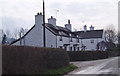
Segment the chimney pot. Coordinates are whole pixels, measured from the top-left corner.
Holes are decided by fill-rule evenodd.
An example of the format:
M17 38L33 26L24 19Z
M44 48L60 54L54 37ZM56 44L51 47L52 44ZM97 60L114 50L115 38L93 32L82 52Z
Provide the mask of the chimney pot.
M42 15L41 11L40 14L41 15Z
M70 24L70 20L68 20L68 24Z
M36 14L39 15L39 12Z
M88 31L87 30L87 26L85 24L84 28L84 32Z
M94 28L91 24L90 30L94 30Z
M69 29L71 32L71 27L70 20L68 20L68 24L65 24L65 28Z
M53 19L53 16L50 17Z

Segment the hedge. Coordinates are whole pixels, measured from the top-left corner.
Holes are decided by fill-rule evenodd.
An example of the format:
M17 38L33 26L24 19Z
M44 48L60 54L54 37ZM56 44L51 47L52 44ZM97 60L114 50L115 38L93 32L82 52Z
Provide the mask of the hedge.
M92 58L92 53L89 52L91 51L68 51L68 54L70 58L70 61L78 61L91 60Z
M120 50L115 50L111 51L68 51L68 54L70 58L70 61L85 61L94 60L103 59L107 58L112 57L120 56Z
M69 65L69 57L66 51L62 49L48 48L33 47L25 46L15 46L3 45L2 48L2 61L3 65L2 69L3 75L8 74L45 74L43 73L51 69L56 69Z

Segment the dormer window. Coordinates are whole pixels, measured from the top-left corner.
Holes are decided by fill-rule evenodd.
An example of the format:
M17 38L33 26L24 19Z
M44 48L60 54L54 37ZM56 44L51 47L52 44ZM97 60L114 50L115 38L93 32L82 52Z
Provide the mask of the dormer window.
M70 38L70 42L72 42L72 38L71 35L72 37L71 33L69 34Z
M76 35L77 38L79 38L79 35Z
M79 39L77 39L78 44L79 43Z
M72 38L70 38L70 42L72 42Z

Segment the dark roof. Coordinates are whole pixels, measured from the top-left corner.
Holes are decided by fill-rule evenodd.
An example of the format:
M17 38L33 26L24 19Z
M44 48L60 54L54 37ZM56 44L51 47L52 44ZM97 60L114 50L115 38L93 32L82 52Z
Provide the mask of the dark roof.
M69 37L76 38L77 35L79 35L79 38L83 39L94 38L102 38L103 32L103 30L93 30L84 32L84 31L71 32L69 29L63 27L57 26L53 26L52 24L46 23L45 25L46 29L47 29L53 33L55 35L60 36ZM21 39L22 39L36 26L34 25L24 36L12 42L11 42L10 46L11 45L20 40ZM70 35L71 33L71 37Z
M78 35L79 35L80 38L83 39L96 38L102 38L103 32L103 30L91 30L84 32L85 31L81 31L73 32Z
M53 26L52 24L46 23L46 28L54 34L58 36L61 36L70 37L70 33L71 35L71 37L76 37L76 35L68 29L63 27L57 26Z

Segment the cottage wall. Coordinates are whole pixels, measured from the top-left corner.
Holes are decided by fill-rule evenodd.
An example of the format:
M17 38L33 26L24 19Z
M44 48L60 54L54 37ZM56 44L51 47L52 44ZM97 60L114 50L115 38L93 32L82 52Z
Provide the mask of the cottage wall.
M102 42L100 41L104 41L104 39L100 38L94 38L90 39L81 39L81 44L82 42L81 46L82 44L86 46L85 49L88 50L96 50L96 47L97 43Z
M35 27L22 39L21 40L22 45L21 43L21 45L34 46L44 47L43 46L43 33L42 35L43 31L43 25L42 27L43 21L43 19L42 21L43 17L42 14L39 14L35 16ZM15 43L13 44L16 45L20 45L20 41L20 40ZM24 43L24 41L25 41L25 42Z
M55 35L47 29L46 30L46 45L47 47L56 48L56 35Z
M55 48L62 48L67 50L68 51L75 51L82 50L83 48L82 46L84 45L85 47L86 45L85 50L96 50L96 47L97 43L102 42L100 41L104 41L104 35L102 36L103 38L99 38L83 39L79 39L79 42L77 38L66 37L64 36L58 36L57 34L57 36L54 34L49 30L47 29L49 28L45 28L46 34L46 47ZM43 47L43 24L42 26L43 22L43 16L40 12L40 14L38 13L35 17L35 24L34 28L31 29L28 34L24 36L25 37L13 44L14 45L20 45L20 41L22 46L23 45L32 46ZM50 18L52 19L48 19L51 20L54 18ZM49 21L49 22L50 23L52 21ZM85 32L87 32L86 30ZM72 42L71 40L72 38ZM70 22L69 23L70 25ZM55 24L54 25L55 27Z

